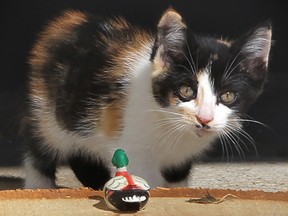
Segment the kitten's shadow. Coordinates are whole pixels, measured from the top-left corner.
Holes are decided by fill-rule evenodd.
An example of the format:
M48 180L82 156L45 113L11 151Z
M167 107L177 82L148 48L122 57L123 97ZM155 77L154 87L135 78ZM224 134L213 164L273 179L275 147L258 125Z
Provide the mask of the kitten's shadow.
M23 179L18 177L14 177L0 176L0 190L10 190L23 188L24 179L23 181Z

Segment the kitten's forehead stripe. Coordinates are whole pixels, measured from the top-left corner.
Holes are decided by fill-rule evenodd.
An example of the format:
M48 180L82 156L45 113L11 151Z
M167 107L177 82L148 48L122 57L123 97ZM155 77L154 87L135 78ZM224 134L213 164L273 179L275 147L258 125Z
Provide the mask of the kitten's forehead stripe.
M222 39L218 39L217 42L222 44L228 47L231 47L232 44L231 41L226 40L221 38Z
M213 119L214 117L214 110L216 102L216 97L213 92L213 85L211 81L210 74L207 70L203 71L204 72L199 73L197 77L198 81L198 94L196 98L197 103L198 107L198 111L196 114L197 116L202 118L205 119Z

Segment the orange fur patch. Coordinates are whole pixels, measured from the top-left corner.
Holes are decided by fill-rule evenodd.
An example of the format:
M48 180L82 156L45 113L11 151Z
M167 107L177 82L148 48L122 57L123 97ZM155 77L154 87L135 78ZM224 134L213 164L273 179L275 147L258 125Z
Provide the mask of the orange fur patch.
M47 87L45 82L42 78L36 77L34 76L30 82L30 84L29 93L32 98L43 101L47 100L48 102L48 98L47 94L48 92Z
M173 25L179 27L186 28L186 25L182 22L182 18L180 14L173 9L171 8L164 13L158 25L158 27L162 27L168 25Z
M87 18L85 14L78 11L66 11L62 16L50 24L48 28L43 32L43 35L49 35L50 40L57 39L55 40L59 40L59 38L63 38L63 37L71 35L73 28L80 25L85 22L87 22Z
M158 55L160 55L159 53L163 52L163 46L160 46L158 49L158 51L153 62L153 69L152 76L153 78L165 73L166 69L167 68L168 68L167 62L165 65L165 63L161 57Z
M33 69L40 69L39 67L43 66L43 65L50 57L48 50L51 44L59 43L65 40L70 37L72 37L71 33L73 29L77 26L81 25L82 23L87 22L86 15L83 13L76 11L66 11L59 19L59 16L56 20L52 21L40 35L38 41L33 48L31 53L31 57L29 60L30 65L33 65Z
M232 46L231 45L231 41L226 40L222 38L220 39L219 39L216 41L227 46L228 47Z
M123 100L122 102L114 103L108 106L104 109L102 111L100 115L100 120L99 127L102 132L107 136L110 137L114 137L118 136L121 131L123 123L123 111L124 113L123 106Z
M144 31L137 31L137 29L134 33L133 37L131 37L131 42L126 44L120 44L116 41L112 41L108 39L107 40L107 44L109 44L110 48L116 50L116 52L114 52L113 61L114 62L116 63L113 67L109 68L109 75L115 78L120 78L124 76L124 72L128 72L126 73L133 72L131 70L139 60L141 53L143 50L147 45L148 44L152 44L152 36L148 33ZM125 47L122 46L127 46Z
M169 99L168 97L169 101L169 104L172 106L176 106L178 102L179 98L176 96L171 92L169 94Z

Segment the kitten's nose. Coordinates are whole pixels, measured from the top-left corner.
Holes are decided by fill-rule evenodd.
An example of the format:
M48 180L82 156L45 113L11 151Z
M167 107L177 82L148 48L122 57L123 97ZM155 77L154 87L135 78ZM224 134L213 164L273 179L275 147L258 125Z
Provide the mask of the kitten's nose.
M199 124L201 124L201 126L199 125L201 127L205 128L206 129L210 129L210 126L208 126L209 122L210 122L214 119L212 118L205 118L200 116L196 116L196 118Z

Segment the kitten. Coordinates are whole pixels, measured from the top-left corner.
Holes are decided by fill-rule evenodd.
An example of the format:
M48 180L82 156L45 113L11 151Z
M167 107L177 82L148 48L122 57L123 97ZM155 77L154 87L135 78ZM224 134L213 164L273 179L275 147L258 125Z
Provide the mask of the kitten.
M29 87L29 109L27 133L27 150L24 161L27 173L25 188L54 188L57 163L67 160L76 175L83 185L97 189L101 189L106 181L113 176L114 170L110 161L116 149L123 148L130 158L129 171L146 179L152 187L160 186L165 187L186 186L193 158L202 154L211 147L213 142L218 138L233 140L235 135L242 132L243 114L261 92L266 79L271 39L271 24L265 23L234 41L196 35L185 23L176 11L169 9L161 16L156 35L132 26L122 18L101 20L89 14L76 11L67 11L48 25L41 34L32 51L29 61L31 68Z

